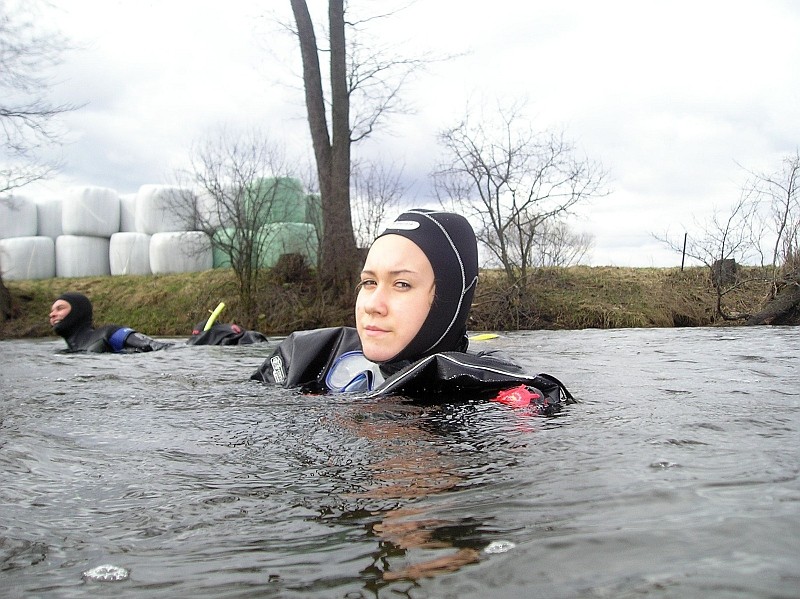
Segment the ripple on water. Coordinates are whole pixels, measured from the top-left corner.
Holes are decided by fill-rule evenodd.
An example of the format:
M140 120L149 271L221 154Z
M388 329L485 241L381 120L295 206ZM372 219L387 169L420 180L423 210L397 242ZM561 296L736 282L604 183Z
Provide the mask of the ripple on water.
M8 570L25 567L37 564L45 560L47 556L47 546L43 543L25 540L21 540L4 537L0 537L0 570Z
M800 409L795 362L800 349L800 328L725 331L715 329L525 332L507 335L491 344L537 372L556 374L581 401L554 418L540 418L488 402L419 407L400 401L304 396L247 380L271 348L192 348L155 355L53 355L58 343L0 342L0 359L14 365L0 370L0 595L18 588L18 596L76 597L89 591L145 599L169 585L169 596L274 596L309 599L351 596L449 596L630 597L635 595L797 597L797 557L800 553L798 482ZM127 581L122 587L97 583Z

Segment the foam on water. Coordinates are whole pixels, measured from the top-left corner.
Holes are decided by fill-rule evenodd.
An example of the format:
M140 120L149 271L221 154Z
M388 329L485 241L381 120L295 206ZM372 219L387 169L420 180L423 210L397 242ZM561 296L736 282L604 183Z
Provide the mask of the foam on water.
M126 568L109 564L104 564L82 572L82 578L91 582L118 582L127 580L130 575L130 571Z

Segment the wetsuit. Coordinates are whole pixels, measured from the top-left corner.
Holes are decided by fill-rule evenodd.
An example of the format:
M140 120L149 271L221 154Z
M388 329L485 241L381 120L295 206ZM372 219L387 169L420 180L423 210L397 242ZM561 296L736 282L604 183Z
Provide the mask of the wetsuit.
M368 396L401 395L421 401L435 402L462 399L490 398L502 390L521 385L534 388L555 412L561 404L573 401L572 395L556 378L543 373L533 375L525 373L521 367L492 352L441 351L433 353L413 362L407 360L381 364L371 363L360 354L361 344L356 329L351 327L335 327L291 333L250 378L265 383L275 383L288 387L298 387L305 393L321 393L333 391L354 391L364 393ZM344 370L344 376L337 379L337 370Z
M422 249L432 266L436 283L434 300L427 317L416 336L393 359L377 364L368 361L361 352L361 344L356 328L337 327L292 333L282 343L250 378L265 383L275 383L290 387L299 387L305 392L356 391L374 395L401 394L425 400L449 399L455 396L491 394L518 385L534 386L546 400L555 403L573 398L562 384L548 375L528 375L518 366L491 354L467 352L466 322L477 282L478 269L477 244L473 231L467 220L456 214L423 210L412 210L403 214L380 235L400 235L409 239Z
M213 324L209 330L204 330L206 321L197 324L192 331L192 335L187 341L187 345L242 345L265 342L269 339L260 332L243 329L237 325L232 323L225 323Z
M155 340L130 328L117 325L108 325L97 328L92 328L93 310L90 300L80 293L63 293L58 299L67 301L71 307L70 311L64 319L54 325L54 331L66 340L68 351L77 352L94 352L98 353L109 352L146 352L163 349L173 345Z

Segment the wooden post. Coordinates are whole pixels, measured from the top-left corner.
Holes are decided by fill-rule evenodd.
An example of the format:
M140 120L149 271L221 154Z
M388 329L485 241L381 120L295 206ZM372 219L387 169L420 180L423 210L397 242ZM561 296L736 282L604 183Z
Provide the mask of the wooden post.
M681 272L683 272L684 268L687 241L688 233L686 232L685 231L684 238L681 265Z

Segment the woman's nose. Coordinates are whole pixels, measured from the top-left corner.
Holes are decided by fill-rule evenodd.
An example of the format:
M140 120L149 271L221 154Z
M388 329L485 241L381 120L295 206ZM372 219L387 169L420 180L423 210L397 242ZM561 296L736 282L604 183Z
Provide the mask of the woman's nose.
M368 295L365 299L364 306L365 311L369 314L386 314L386 307L385 294L381 285L377 285Z

